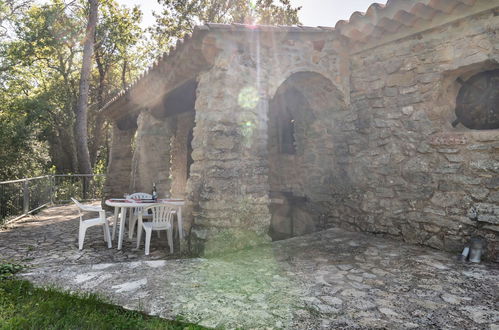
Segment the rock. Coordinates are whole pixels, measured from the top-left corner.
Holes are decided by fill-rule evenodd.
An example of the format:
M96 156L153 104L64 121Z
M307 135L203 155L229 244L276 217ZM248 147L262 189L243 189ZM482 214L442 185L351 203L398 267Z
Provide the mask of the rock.
M408 72L398 73L394 73L388 76L387 78L386 85L389 87L395 86L399 86L406 87L414 85L416 83L414 73L409 71Z
M344 302L340 299L336 297L325 296L321 296L323 297L320 297L324 302L330 305L336 305L336 306L344 304L342 303Z
M499 191L497 191L490 193L490 195L488 196L488 200L493 203L498 204L499 204Z
M426 241L426 245L427 244L432 247L436 248L441 249L444 247L444 243L442 239L438 236L437 235L433 235L430 239Z
M470 193L473 198L479 200L484 200L487 196L489 194L489 190L483 187L473 187L470 189Z
M414 107L412 106L406 106L401 108L403 109L402 110L403 114L408 115L408 116L411 115L414 111Z
M482 306L478 305L479 306L468 306L461 308L462 310L466 311L471 319L475 322L479 324L482 324L490 322L494 322L495 317L496 321L499 316L499 312L495 311L496 312L491 312L486 306Z
M470 166L475 169L483 171L488 171L496 173L499 173L499 161L493 160L478 160L474 161L471 161Z
M365 296L366 294L365 292L353 289L346 289L341 292L342 297L343 296L350 297L354 297L356 298Z
M464 192L435 192L432 198L431 197L431 202L437 206L443 207L444 208L456 205L462 203L464 198L465 194Z
M385 307L381 307L380 309L379 307L379 311L389 317L397 317L400 315L391 309Z
M445 302L456 305L461 303L462 299L461 297L446 293L443 293L441 297Z

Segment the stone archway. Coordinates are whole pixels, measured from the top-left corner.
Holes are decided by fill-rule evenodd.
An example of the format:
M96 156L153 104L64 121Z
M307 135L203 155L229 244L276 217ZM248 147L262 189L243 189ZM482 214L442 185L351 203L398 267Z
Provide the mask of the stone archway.
M310 72L299 72L293 74L280 85L269 105L268 148L270 200L270 209L272 216L270 234L274 240L310 233L322 228L321 217L326 211L326 203L331 200L335 178L339 175L334 166L334 150L333 123L336 113L345 108L344 98L329 79L318 73Z

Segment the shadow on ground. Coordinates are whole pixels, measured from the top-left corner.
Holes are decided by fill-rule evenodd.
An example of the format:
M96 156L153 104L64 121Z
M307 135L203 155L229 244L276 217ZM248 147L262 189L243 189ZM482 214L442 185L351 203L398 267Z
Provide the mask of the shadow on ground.
M24 218L0 230L0 259L19 262L29 265L38 266L50 266L64 264L92 264L99 263L133 261L143 259L148 260L180 257L178 246L174 254L170 255L166 242L166 233L159 238L154 234L151 240L151 253L149 257L144 256L143 238L140 250L135 249L136 245L136 236L130 239L125 235L122 251L116 250L117 238L113 242L113 247L109 249L103 239L103 231L101 225L87 229L83 251L78 250L78 237L79 221L77 208L73 205L65 205L48 208L35 215Z

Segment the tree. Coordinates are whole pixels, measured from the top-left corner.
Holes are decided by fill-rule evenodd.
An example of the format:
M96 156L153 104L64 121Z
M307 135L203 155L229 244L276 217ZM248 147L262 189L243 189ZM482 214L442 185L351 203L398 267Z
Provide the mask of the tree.
M77 148L80 173L87 174L92 174L92 168L88 146L88 133L87 106L90 82L89 82L92 65L92 56L95 33L98 17L98 0L88 0L89 6L89 15L84 44L83 51L82 67L81 71L79 89L79 94L76 111L76 144Z
M296 25L300 24L298 14L301 7L293 7L289 0L256 0L256 2L251 2L247 0L157 0L163 7L162 13L154 13L156 20L156 24L150 30L153 39L155 43L156 48L161 52L165 50L178 39L183 38L185 34L190 33L196 24L213 23L228 23L280 25Z
M89 119L94 123L90 127L93 138L89 147L91 163L94 166L99 155L98 152L102 145L105 122L103 116L97 111L104 106L105 96L106 95L126 87L128 79L126 75L133 75L138 74L137 69L142 69L144 66L138 58L137 53L137 45L140 41L142 37L142 30L139 24L142 18L142 14L138 7L128 8L124 6L120 6L113 0L102 1L100 8L101 17L97 27L94 47L94 51L97 69L94 91L95 107L93 107L93 111L89 111Z
M300 8L293 8L288 0L257 0L253 5L246 0L159 0L164 9L156 15L157 23L152 32L154 43L146 43L140 25L141 13L139 9L120 6L113 0L0 0L0 126L0 176L4 178L40 174L54 165L59 173L75 172L91 173L94 166L103 167L106 161L106 121L98 112L110 94L124 88L140 74L147 64L179 38L190 32L196 24L207 22L228 23L299 24L297 13ZM98 22L96 10L102 18ZM94 52L95 64L91 65Z
M19 16L22 16L29 7L32 4L33 0L0 0L0 39L8 37L9 33L13 26L13 23L17 20Z
M9 34L0 35L0 150L0 177L8 179L28 175L42 174L54 165L58 173L80 172L76 142L76 111L80 93L79 83L83 61L83 49L89 15L87 0L46 0L42 6L35 0L0 0L0 28L5 26ZM99 0L99 10L102 20L96 26L94 48L96 63L90 65L89 86L87 92L88 147L92 166L105 167L107 157L106 122L98 112L109 94L121 89L141 72L146 65L142 52L137 51L142 39L140 24L141 13L138 9L120 6L113 0Z
M74 143L74 109L77 97L77 65L80 51L77 41L81 39L81 28L78 19L61 0L54 0L51 4L42 6L33 6L14 22L14 31L15 37L11 41L3 43L2 56L4 71L0 78L3 88L1 92L11 96L18 86L22 86L22 94L14 94L16 99L27 104L32 104L33 108L17 109L23 111L27 117L38 118L37 130L30 133L36 134L41 141L48 141L52 160L61 172L76 172L78 166L76 150Z

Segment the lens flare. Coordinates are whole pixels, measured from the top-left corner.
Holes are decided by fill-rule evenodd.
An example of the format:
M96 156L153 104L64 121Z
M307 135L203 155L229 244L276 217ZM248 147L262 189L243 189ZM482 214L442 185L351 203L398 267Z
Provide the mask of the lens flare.
M238 105L246 109L254 109L257 105L259 101L259 95L257 89L253 87L249 86L248 87L244 87L240 92L238 96Z
M245 147L250 147L252 144L253 139L252 139L254 132L255 127L255 123L254 122L250 120L246 120L241 124L241 128L240 128L243 138L242 142Z

